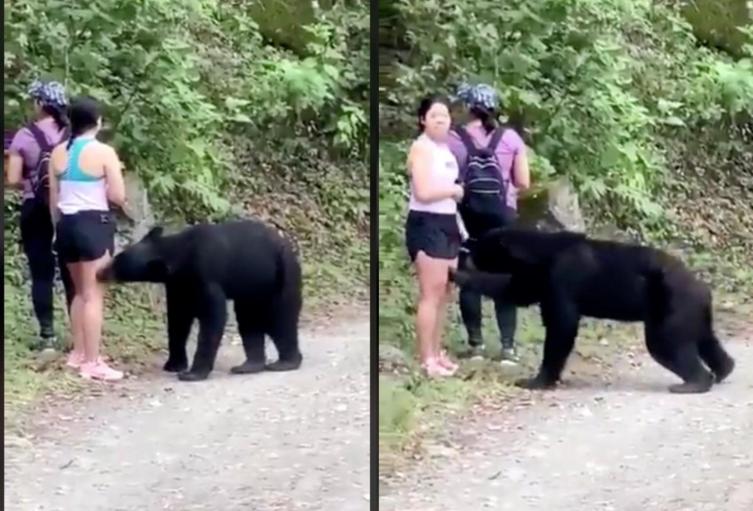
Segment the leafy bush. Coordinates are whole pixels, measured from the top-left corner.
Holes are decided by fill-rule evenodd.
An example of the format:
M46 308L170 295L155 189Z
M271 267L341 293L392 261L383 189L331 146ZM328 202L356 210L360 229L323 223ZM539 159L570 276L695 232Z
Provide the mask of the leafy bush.
M403 0L397 2L392 25L397 34L384 37L403 50L398 60L386 64L388 82L396 84L384 96L397 108L410 113L418 96L432 89L447 91L462 80L482 80L492 83L501 91L505 108L512 119L523 122L530 131L531 146L559 172L571 178L587 200L600 202L619 224L629 224L637 219L658 220L662 210L654 195L667 164L662 138L678 136L697 125L753 115L753 77L750 59L736 62L697 46L690 27L675 9L646 0L515 0L497 5L483 0L438 2Z
M379 232L380 250L380 327L385 341L404 346L412 331L414 282L411 276L403 239L408 187L405 158L408 142L415 134L414 112L419 98L430 91L451 92L460 81L482 81L493 84L501 93L505 112L513 122L524 125L533 154L532 171L536 182L564 174L574 183L593 218L653 236L672 236L704 225L700 222L685 223L675 209L695 209L692 201L710 189L697 178L699 166L731 175L752 177L750 132L753 116L753 69L750 56L736 61L726 55L698 45L691 28L671 2L644 0L512 0L507 2L399 0L382 6L380 105L381 144ZM685 188L694 183L698 193L678 192L678 180Z
M253 19L240 6L216 0L167 1L94 0L74 9L60 0L22 0L5 5L5 127L16 127L24 116L25 88L36 76L54 78L64 82L72 94L91 94L107 105L107 124L127 167L139 173L162 208L193 220L228 211L229 205L222 192L234 162L229 157L232 136L334 138L334 149L341 148L349 158L365 154L367 73L362 72L368 60L363 37L351 37L367 24L366 10L339 6L320 14L319 20L308 28L315 36L305 57L265 44Z

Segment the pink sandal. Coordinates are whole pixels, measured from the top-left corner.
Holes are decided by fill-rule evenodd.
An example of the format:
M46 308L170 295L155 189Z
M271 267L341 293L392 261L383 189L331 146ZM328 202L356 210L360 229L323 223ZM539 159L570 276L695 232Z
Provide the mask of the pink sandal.
M70 352L65 365L74 369L79 369L84 362L84 354L74 350ZM105 358L101 354L98 358L98 363L105 363Z
M431 358L421 364L421 367L428 377L439 377L452 376L454 373L454 371L449 369L441 364L437 358Z
M110 368L101 358L93 363L85 363L80 366L80 375L86 379L94 379L108 381L114 381L122 379L124 377L124 373L120 371Z
M447 354L446 350L441 350L437 360L440 365L446 369L452 371L453 373L459 369L459 366L452 361Z

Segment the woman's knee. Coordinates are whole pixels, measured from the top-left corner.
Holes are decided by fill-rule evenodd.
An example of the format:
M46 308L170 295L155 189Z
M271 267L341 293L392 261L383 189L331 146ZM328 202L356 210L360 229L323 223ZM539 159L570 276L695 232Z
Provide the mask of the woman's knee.
M104 257L96 261L83 263L80 271L81 277L80 281L81 285L80 289L77 289L77 293L81 295L83 300L88 303L94 301L102 301L104 293L104 286L97 280L96 275L97 271L106 263L107 258Z
M420 289L419 298L420 301L438 305L445 299L446 293L446 283L442 282L441 278L432 277L428 277L422 284Z
M96 284L86 284L78 293L82 300L85 304L96 303L101 302L103 298L104 293L100 286Z

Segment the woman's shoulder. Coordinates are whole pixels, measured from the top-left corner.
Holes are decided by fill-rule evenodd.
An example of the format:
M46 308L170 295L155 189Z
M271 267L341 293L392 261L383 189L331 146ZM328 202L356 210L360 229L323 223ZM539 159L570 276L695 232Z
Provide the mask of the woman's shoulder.
M505 125L501 127L503 131L501 138L501 143L508 147L510 149L514 151L524 148L525 144L522 138L518 132L514 127Z
M100 154L107 157L117 156L117 152L115 148L111 145L105 142L101 141L97 139L94 139L91 144L96 151Z
M430 141L425 134L421 134L413 140L409 149L409 153L425 153L431 150L432 146Z

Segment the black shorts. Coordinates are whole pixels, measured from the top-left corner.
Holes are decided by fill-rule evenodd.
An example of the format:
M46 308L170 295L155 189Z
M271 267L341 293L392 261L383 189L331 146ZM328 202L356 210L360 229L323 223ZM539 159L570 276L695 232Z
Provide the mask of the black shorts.
M115 218L111 213L104 211L88 210L69 215L62 215L57 224L56 237L56 248L61 259L66 263L72 263L93 261L99 259L109 250L111 256L114 252Z
M406 229L405 236L407 248L411 261L414 261L419 251L423 251L428 257L443 259L455 259L458 255L461 243L461 236L455 214L442 214L410 210L406 222Z

